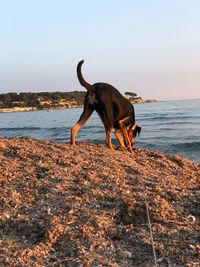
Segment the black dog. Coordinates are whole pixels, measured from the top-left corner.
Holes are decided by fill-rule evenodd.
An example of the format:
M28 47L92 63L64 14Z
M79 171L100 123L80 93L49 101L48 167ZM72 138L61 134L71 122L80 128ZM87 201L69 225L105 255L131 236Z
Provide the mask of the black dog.
M75 143L75 138L78 131L86 122L92 114L94 110L98 113L104 125L106 132L106 139L105 141L108 148L113 149L112 142L111 144L112 129L115 128L115 134L119 142L122 147L127 147L129 151L132 151L132 146L134 142L134 139L138 133L138 137L142 127L137 126L135 122L135 114L133 105L124 97L120 93L117 89L110 85L106 83L96 83L92 85L88 84L84 79L81 72L81 67L84 61L83 60L78 63L77 68L77 74L79 81L87 90L87 92L84 101L84 109L78 121L71 130L71 144L74 145ZM124 138L122 138L122 133L123 135Z

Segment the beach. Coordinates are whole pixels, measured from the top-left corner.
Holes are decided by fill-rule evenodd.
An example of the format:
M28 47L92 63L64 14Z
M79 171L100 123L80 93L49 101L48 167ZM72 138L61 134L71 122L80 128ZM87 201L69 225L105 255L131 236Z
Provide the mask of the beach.
M31 138L2 138L0 140L0 240L0 266L72 266L76 267L113 266L154 266L154 259L147 215L148 210L157 259L159 266L198 266L199 248L199 190L200 164L180 156L170 155L160 152L142 148L134 148L132 154L123 149L110 150L102 144L96 144L88 142L78 142L76 146Z

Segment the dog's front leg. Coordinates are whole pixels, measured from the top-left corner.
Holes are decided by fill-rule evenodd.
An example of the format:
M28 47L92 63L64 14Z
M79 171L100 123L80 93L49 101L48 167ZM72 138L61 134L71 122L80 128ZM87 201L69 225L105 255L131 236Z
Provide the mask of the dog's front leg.
M132 152L132 148L130 140L126 126L124 123L128 118L126 118L124 119L119 121L120 128L124 137L125 142L127 147L130 152Z
M120 129L115 129L115 135L121 147L125 147L124 140L123 142L122 134Z

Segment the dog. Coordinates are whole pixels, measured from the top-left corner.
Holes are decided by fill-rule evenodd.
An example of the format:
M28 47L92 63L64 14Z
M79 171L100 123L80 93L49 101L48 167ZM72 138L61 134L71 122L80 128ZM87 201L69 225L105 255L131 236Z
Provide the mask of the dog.
M111 85L106 83L99 82L92 85L86 82L82 75L81 68L84 62L83 60L78 63L77 68L77 73L78 79L81 85L87 89L87 92L84 99L84 107L83 112L80 117L77 123L72 127L71 132L71 144L75 146L75 141L76 135L79 129L85 124L95 110L98 113L104 125L106 133L106 137L105 142L109 149L114 149L111 140L113 127L115 130L115 134L118 141L121 147L127 147L128 151L132 152L132 146L134 142L135 137L141 133L141 127L137 126L135 120L135 113L134 108L130 101L124 97L122 95L118 90Z

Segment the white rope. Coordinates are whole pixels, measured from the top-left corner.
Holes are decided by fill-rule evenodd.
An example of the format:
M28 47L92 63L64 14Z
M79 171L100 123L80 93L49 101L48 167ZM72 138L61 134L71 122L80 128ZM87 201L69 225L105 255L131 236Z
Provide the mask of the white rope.
M145 199L145 203L147 215L148 220L148 224L149 228L151 241L153 252L154 257L155 267L158 267L157 263L157 259L156 254L154 243L152 231L150 218L149 211L149 204L146 199L146 196ZM146 195L146 191L145 189L145 193Z

